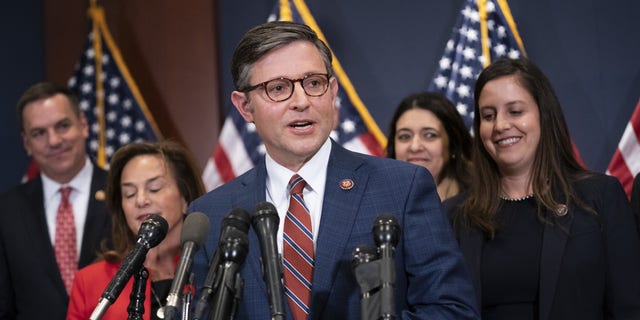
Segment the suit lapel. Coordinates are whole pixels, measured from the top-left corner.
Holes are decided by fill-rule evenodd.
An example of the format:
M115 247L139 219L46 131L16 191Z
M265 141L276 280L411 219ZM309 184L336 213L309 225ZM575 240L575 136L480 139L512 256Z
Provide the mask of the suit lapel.
M553 302L562 259L567 240L570 233L571 227L573 220L573 212L569 212L566 216L555 219L553 224L545 224L543 235L540 270L539 310L539 319L544 320L549 319L551 309Z
M234 195L233 200L232 208L243 208L248 211L250 215L253 215L253 209L258 202L266 201L266 167L265 166L264 159L256 165L255 170L251 171L246 175L242 177L241 186ZM248 232L250 247L245 263L248 268L251 277L258 279L254 282L258 285L267 297L267 288L263 276L261 260L261 253L260 242L254 229L252 226ZM285 309L289 309L285 300Z
M46 215L44 205L44 199L42 181L39 175L35 180L25 185L25 209L22 214L26 234L33 238L33 245L36 250L33 254L42 257L43 268L51 279L52 282L62 295L67 295L56 261L53 245L52 245L46 220Z
M317 319L324 311L328 296L333 286L336 275L341 266L339 264L349 239L351 231L349 226L353 226L358 210L358 206L364 193L368 178L368 173L358 169L364 162L359 158L355 157L345 149L333 142L331 156L329 160L320 226L316 244L316 255L312 288L312 312L311 319ZM354 183L352 188L341 188L341 182L350 180Z
M111 218L106 209L105 200L105 194L103 188L106 184L106 172L94 165L93 171L87 211L86 222L85 222L79 262L79 269L93 262L96 255L96 250L99 246L102 238L111 232L110 228L106 228L107 234L105 234L105 225L110 225Z

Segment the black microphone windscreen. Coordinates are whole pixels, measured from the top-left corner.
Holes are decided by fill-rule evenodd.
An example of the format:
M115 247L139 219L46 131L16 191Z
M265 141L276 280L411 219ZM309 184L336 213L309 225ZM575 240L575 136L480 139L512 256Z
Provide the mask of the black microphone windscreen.
M161 216L157 214L152 214L143 221L139 229L138 234L139 239L146 243L147 248L151 248L157 246L165 237L168 231L168 224L166 220Z
M200 248L204 243L206 239L209 232L210 224L209 218L205 214L201 212L192 212L186 216L182 229L181 234L181 244L184 246L185 243L189 241L194 242L196 246L196 250Z
M269 218L273 218L278 219L275 221L279 222L279 217L277 211L275 207L272 203L268 202L264 201L266 202L260 202L255 205L253 218L254 224L256 218L266 217Z
M244 232L248 232L251 220L249 213L245 210L241 208L236 208L231 211L221 222L221 229L225 229L227 227L233 227Z
M374 239L377 245L388 244L394 246L398 243L399 239L400 228L398 223L396 217L392 215L383 215L376 217L373 228Z

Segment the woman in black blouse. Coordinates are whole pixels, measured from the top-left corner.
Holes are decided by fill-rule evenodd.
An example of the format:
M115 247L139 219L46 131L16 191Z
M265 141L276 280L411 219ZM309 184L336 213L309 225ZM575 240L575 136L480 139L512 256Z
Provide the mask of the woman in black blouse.
M583 169L576 160L572 150L570 137L559 102L550 83L543 73L527 59L504 59L494 62L481 73L475 87L475 111L472 161L476 169L471 172L472 183L468 192L445 202L445 208L449 213L461 247L475 281L477 296L482 305L482 319L640 319L640 239L628 201L620 184L615 178Z

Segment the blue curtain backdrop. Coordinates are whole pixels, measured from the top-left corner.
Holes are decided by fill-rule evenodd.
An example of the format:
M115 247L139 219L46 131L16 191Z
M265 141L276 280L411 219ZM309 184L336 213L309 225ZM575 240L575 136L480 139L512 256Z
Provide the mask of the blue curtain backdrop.
M619 0L549 1L509 0L509 5L528 54L550 78L562 103L572 136L587 166L604 173L640 95L640 2L636 0ZM364 103L382 130L386 132L393 109L405 95L426 89L431 79L462 4L462 0L443 1L439 0L376 1L364 0L305 0L308 6L349 76ZM26 86L43 78L42 0L27 0L2 4L2 23L1 34L5 46L0 55L0 113L2 138L0 142L6 156L0 158L0 192L18 182L28 163L15 123L15 103ZM232 88L229 66L233 49L246 29L265 21L276 0L218 0L219 12L220 52L223 116L232 108L228 96Z

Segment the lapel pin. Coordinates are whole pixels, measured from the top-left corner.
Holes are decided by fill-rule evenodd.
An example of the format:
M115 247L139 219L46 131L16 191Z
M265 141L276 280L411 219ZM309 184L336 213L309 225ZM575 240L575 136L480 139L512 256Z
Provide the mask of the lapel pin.
M349 179L342 179L340 183L340 188L344 190L349 190L353 188L354 184L353 180Z
M99 201L104 201L106 197L105 194L106 193L102 190L97 190L95 194L95 199Z
M567 206L563 204L561 204L556 207L556 215L560 217L564 216L567 214L568 210Z

